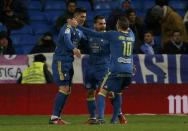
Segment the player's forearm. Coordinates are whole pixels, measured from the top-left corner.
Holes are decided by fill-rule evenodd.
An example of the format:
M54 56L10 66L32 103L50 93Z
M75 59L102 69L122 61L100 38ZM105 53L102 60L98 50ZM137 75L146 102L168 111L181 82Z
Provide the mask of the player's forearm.
M82 26L78 26L78 29L82 30L84 34L87 34L89 36L102 38L104 37L102 36L101 33L93 31L93 30L86 28Z
M64 40L65 44L66 44L68 49L73 50L75 47L75 45L74 45L69 37L65 37Z

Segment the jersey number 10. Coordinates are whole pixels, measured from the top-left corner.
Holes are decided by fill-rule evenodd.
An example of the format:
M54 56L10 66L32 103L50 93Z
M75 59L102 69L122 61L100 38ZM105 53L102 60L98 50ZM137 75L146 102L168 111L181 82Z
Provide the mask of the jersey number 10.
M124 56L128 56L132 55L132 42L128 41L130 42L127 42L123 41L123 54Z

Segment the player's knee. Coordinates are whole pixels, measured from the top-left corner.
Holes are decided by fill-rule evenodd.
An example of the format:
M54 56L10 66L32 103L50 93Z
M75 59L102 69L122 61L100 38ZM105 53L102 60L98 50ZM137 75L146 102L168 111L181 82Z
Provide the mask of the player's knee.
M123 93L122 92L119 92L115 94L121 96Z
M115 93L112 91L111 90L108 94L108 98L110 99L114 99L115 97Z
M95 90L88 90L87 93L87 101L91 101L95 100Z
M108 91L102 88L99 90L99 91L98 95L102 95L102 96L106 97L106 96L108 92Z
M71 88L68 86L60 86L59 88L59 92L64 93L62 94L69 95L71 92Z

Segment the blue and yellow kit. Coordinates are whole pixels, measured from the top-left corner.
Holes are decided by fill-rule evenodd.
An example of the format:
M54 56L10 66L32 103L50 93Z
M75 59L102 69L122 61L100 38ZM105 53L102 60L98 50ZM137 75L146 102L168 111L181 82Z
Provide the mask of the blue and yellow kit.
M86 28L79 26L78 27L79 29L83 31L83 33L87 34L89 36L101 38L108 40L109 40L110 48L110 54L111 56L110 61L109 72L106 76L106 79L103 81L103 85L105 83L107 84L107 88L112 91L117 92L121 92L121 88L130 84L133 70L133 54L132 56L134 41L135 43L135 38L133 33L131 29L127 29L129 30L126 32L113 31L107 32L96 32ZM107 83L106 82L106 80L108 80Z
M100 84L103 78L107 72L109 67L110 57L110 50L109 41L106 40L101 38L92 37L88 37L88 41L87 45L89 50L89 58L87 62L88 62L88 66L85 66L83 63L82 66L83 64L82 70L83 68L84 84L86 88L87 89L96 89Z
M78 47L80 41L84 36L82 32L81 31L66 24L61 28L59 35L58 34L58 39L53 57L52 68L54 79L54 80L58 86L67 85L71 86L72 78L74 73L73 68L73 62L74 58L73 53L73 49Z

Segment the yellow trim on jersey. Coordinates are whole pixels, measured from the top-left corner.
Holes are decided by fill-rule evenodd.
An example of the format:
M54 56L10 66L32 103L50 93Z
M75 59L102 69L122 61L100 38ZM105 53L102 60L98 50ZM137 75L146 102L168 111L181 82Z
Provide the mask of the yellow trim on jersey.
M120 31L123 33L128 34L130 32L126 31Z
M108 92L108 98L110 99L114 99L115 97L115 93L113 91L109 91L111 92Z
M71 28L71 25L67 24L67 28Z
M87 101L95 101L95 97L89 97L91 98L87 98Z
M120 92L122 93L117 93L118 95L122 95L124 93Z
M106 94L105 94L101 92L99 92L98 95L102 95L102 96L106 97Z
M108 78L111 73L112 72L108 72L104 77L100 86L101 89L105 84Z
M62 67L61 61L59 61L57 62L58 66L57 64L58 69L58 73L59 73L60 80L64 80L64 72L63 74L62 69L61 65Z
M69 95L70 94L62 90L59 90L59 92L65 94L65 95Z

